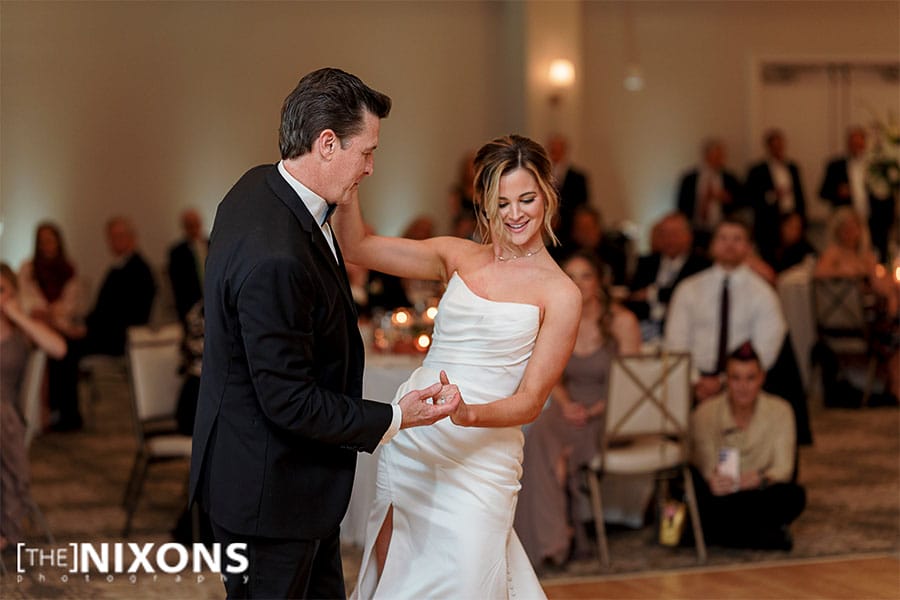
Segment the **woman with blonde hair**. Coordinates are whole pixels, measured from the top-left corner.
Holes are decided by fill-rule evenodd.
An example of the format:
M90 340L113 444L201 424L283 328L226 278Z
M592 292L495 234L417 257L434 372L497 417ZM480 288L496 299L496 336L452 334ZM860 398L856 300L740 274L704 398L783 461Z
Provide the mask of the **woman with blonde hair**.
M512 527L518 491L524 438L520 427L536 419L562 371L574 346L581 307L581 293L545 250L545 239L555 240L550 224L558 203L549 160L540 144L513 134L485 144L475 156L475 207L484 244L456 237L437 237L421 241L366 235L355 197L339 207L334 227L347 260L403 277L438 280L448 284L438 308L432 343L422 365L398 391L397 399L407 390L440 379L456 384L463 399L450 418L417 432L406 428L381 449L378 462L377 484L355 596L361 598L474 598L543 597L542 589Z

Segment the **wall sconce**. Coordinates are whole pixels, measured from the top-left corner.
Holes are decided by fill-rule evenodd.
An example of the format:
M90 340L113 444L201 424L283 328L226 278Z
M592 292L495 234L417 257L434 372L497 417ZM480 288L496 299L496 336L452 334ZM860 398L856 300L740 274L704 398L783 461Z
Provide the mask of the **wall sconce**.
M566 59L556 59L551 62L548 73L548 77L554 91L550 96L550 101L551 105L558 105L562 99L562 93L564 89L572 86L575 80L575 71L573 63Z

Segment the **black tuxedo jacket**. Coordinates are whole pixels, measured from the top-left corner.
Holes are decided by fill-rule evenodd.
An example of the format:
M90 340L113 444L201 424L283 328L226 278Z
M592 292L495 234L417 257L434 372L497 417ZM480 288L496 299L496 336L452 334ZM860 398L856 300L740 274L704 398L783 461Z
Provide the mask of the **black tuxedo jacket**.
M336 533L349 501L358 451L373 451L390 425L393 409L387 404L361 399L364 350L357 326L357 316L343 265L336 261L318 224L273 164L250 169L218 205L205 271L205 348L193 444L189 502L198 498L215 523L239 535L315 540Z
M187 313L202 297L202 286L197 268L197 258L194 253L192 246L188 241L184 241L171 248L169 255L169 275L177 311L181 320L185 320Z
M149 320L156 290L156 286L151 268L139 253L135 251L124 264L111 268L106 275L99 291L95 305L85 321L88 331L87 338L83 345L85 353L99 353L119 356L124 354L127 327L146 324Z
M639 258L630 286L631 291L637 291L645 288L655 283L661 264L661 255L657 252ZM662 304L668 304L675 289L680 282L688 277L705 269L711 265L708 259L692 253L687 259L670 287L658 289L657 297ZM650 306L648 302L642 301L628 301L626 305L636 316L640 320L645 320L649 318Z
M780 239L780 224L781 212L777 201L772 193L775 188L767 160L753 166L748 172L745 187L746 197L754 213L754 235L759 253L768 263L773 264ZM791 176L795 206L795 211L806 221L806 207L805 198L798 168L794 162L785 163Z
M689 221L693 222L696 206L697 186L700 172L697 168L683 175L680 182L676 204L679 211L686 215ZM721 175L723 188L731 195L732 201L722 207L723 214L727 216L742 206L744 202L742 186L738 179L731 172L722 170Z
M873 246L880 251L882 260L884 260L887 250L888 235L894 222L896 208L893 195L885 199L879 199L868 193L869 205L869 227ZM852 205L852 196L841 196L838 189L842 184L849 185L849 180L846 157L833 160L828 163L823 181L820 190L820 197L828 201L835 207L846 205Z

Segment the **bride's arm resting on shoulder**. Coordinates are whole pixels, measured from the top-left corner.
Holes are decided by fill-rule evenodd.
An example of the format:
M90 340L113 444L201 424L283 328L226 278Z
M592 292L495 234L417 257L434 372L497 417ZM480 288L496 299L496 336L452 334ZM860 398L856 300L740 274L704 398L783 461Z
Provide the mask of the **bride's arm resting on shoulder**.
M457 425L475 427L506 427L530 423L539 416L549 395L559 380L574 347L582 304L581 294L567 278L563 284L553 290L551 300L546 306L544 316L533 352L519 387L513 395L487 404L469 406L462 397L457 408L451 415L451 420Z
M371 269L405 278L446 281L449 276L443 257L456 255L465 251L466 246L478 246L474 242L454 237L439 237L422 240L417 240L368 234L365 229L359 206L356 187L345 197L332 219L332 226L338 240L345 261L361 265Z

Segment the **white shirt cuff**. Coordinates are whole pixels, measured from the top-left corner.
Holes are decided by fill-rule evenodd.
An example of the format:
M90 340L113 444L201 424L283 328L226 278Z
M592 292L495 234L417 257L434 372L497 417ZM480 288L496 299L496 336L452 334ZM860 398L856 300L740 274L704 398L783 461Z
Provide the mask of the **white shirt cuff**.
M393 413L392 422L380 441L379 445L387 444L397 433L400 429L402 418L402 410L398 404L392 404Z

